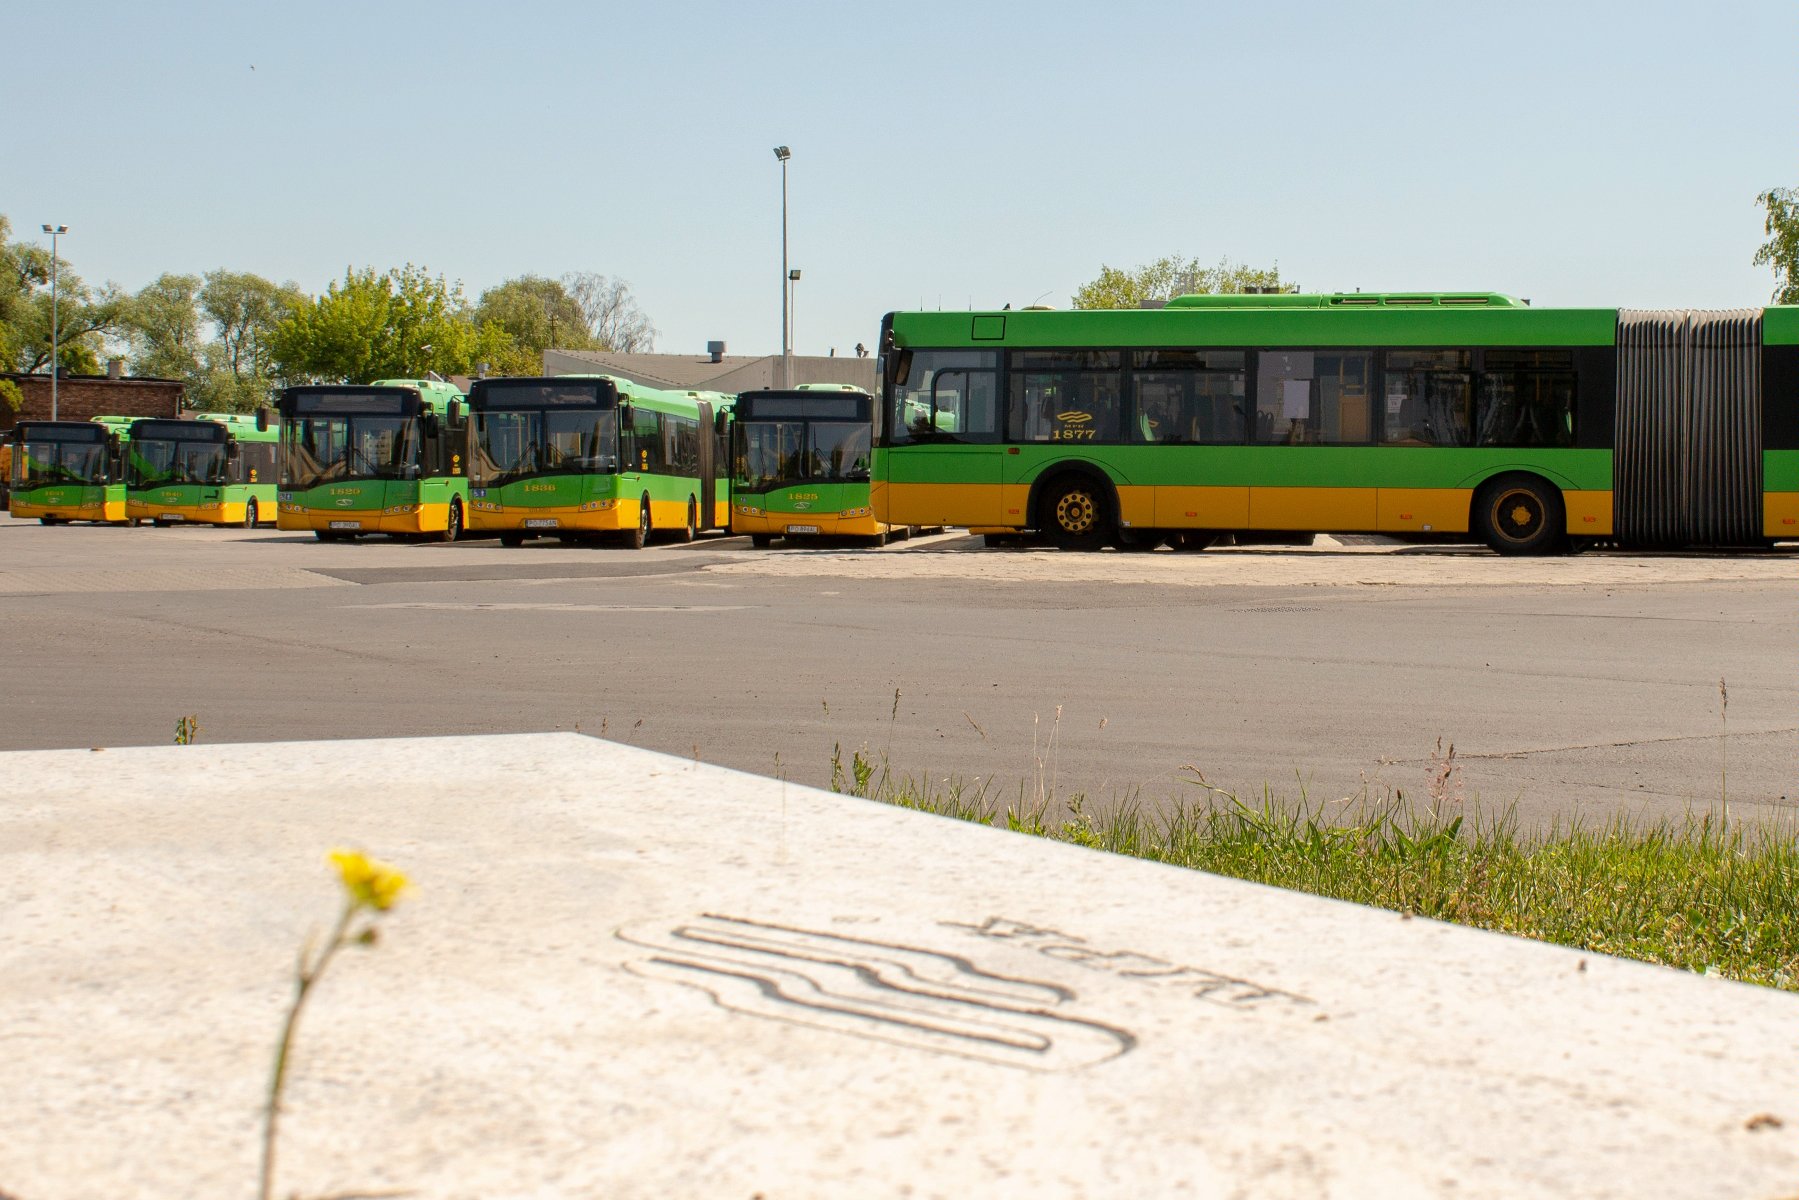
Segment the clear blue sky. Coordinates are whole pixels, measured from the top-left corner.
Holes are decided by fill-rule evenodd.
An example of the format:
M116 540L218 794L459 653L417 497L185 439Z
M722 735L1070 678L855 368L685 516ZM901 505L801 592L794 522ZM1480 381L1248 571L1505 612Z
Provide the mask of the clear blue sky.
M71 225L64 256L87 278L136 289L163 271L249 270L319 291L348 266L420 263L478 290L516 274L593 270L627 279L674 353L723 337L733 353L769 353L779 346L779 142L791 145L792 264L801 268L795 346L805 354L872 341L887 309L1061 303L1104 264L1131 266L1167 253L1277 264L1306 290L1494 289L1541 305L1730 306L1765 302L1772 276L1749 263L1762 235L1755 193L1799 181L1799 3L1743 3L920 3L876 5L315 2L311 4L71 2L9 6L0 28L9 55L0 204L19 238L51 220Z

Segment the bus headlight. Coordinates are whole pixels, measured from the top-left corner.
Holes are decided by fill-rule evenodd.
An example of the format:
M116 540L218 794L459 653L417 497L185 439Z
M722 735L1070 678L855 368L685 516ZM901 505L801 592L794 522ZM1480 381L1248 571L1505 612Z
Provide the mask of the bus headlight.
M597 500L585 502L580 505L580 511L603 511L611 509L616 501L610 500Z
M760 515L761 511L759 507L749 506L739 506L737 511L741 514L752 516Z
M405 515L418 511L419 506L415 504L403 504L405 505L392 506L384 509L384 515Z

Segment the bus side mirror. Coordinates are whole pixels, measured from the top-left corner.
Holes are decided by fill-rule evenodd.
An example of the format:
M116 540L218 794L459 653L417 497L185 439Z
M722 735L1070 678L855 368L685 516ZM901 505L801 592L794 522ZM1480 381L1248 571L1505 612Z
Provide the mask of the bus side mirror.
M258 432L266 432L270 426L270 411L265 407L258 407L255 414L255 427Z
M728 428L730 415L728 410L720 409L714 416L714 427L716 435L722 437L726 434Z
M622 403L618 406L619 418L621 428L634 427L635 421L634 407L628 403Z
M228 438L226 445L226 456L228 460L233 461L237 460L240 455L240 447L237 439L234 434Z
M463 405L461 399L452 399L449 403L447 409L447 418L450 425L455 426L461 424L463 417Z
M909 349L902 349L886 357L884 361L889 369L889 382L897 386L905 387L909 380L914 353Z
M440 424L437 414L431 412L421 413L421 427L426 437L435 438L440 434Z

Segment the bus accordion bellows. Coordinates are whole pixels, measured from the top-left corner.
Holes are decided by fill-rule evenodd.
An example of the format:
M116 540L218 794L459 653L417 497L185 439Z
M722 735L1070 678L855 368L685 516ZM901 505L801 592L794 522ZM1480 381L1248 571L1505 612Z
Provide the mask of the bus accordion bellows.
M700 531L723 528L729 520L723 435L734 398L720 393L657 390L620 377L601 375L487 378L472 383L470 397L470 490L471 530L498 534L504 545L519 545L528 538L548 535L570 540L612 540L639 549L660 532L690 542Z
M190 419L142 419L132 422L125 463L126 511L130 523L189 523L251 527L276 516L276 429L260 428L254 416L235 413L197 413Z
M37 520L46 525L69 522L122 523L127 519L122 460L130 417L97 417L90 421L20 421L11 432L9 507L12 518Z
M748 534L757 547L767 547L774 538L852 537L884 544L890 527L874 518L869 492L873 397L857 387L838 384L805 384L790 390L764 390L739 394L734 408L730 527L733 534Z
M884 319L872 498L876 516L890 523L946 523L1039 534L1062 546L1203 547L1223 533L1270 539L1316 532L1379 533L1430 541L1472 534L1502 554L1543 554L1601 541L1636 546L1754 546L1799 537L1799 306L1725 312L1538 309L1497 293L1186 296L1157 309L1110 311L895 312Z
M468 490L464 467L463 394L451 384L439 380L385 379L365 385L309 385L284 389L278 404L280 425L277 527L283 530L312 531L321 542L375 533L442 541L455 541L464 527Z

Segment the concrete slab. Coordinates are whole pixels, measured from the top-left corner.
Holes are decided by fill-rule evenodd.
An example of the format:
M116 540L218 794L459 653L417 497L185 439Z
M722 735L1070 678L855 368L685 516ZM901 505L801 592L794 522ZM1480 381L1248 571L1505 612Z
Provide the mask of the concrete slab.
M296 948L335 914L325 850L354 844L401 865L418 884L372 951L345 955L319 989L300 1036L283 1145L280 1194L406 1193L417 1196L1547 1196L1782 1197L1799 1190L1799 998L1055 845L567 734L0 754L0 1188L15 1197L242 1197L254 1189L259 1105Z

